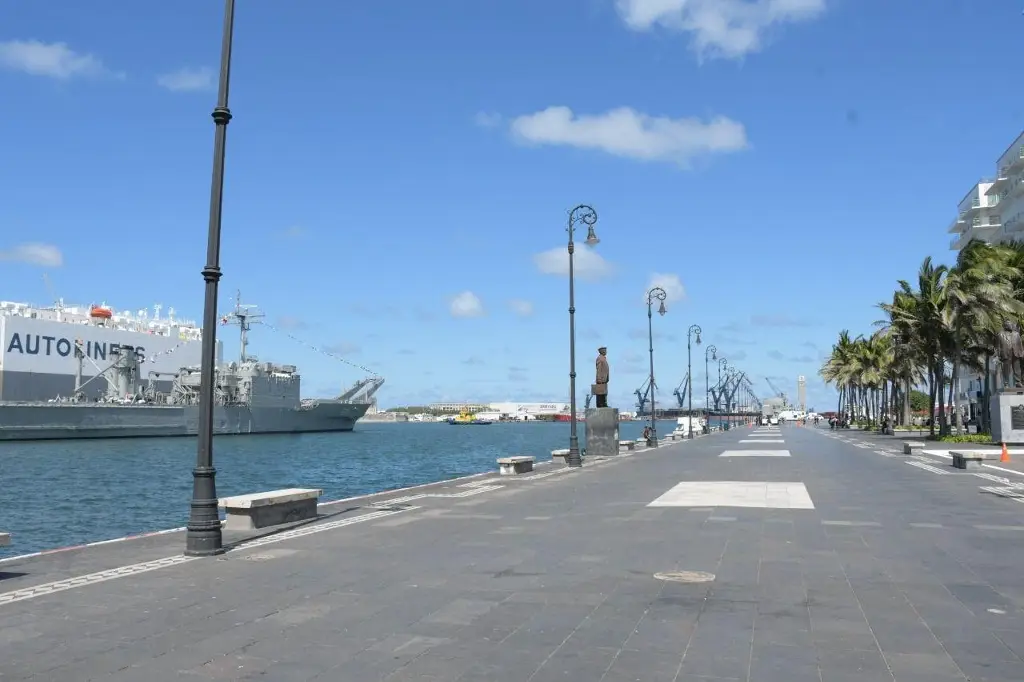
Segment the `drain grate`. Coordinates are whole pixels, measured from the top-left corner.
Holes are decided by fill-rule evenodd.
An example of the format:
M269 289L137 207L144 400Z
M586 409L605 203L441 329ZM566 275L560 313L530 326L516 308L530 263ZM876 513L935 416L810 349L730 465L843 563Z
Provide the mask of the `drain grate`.
M715 581L715 575L711 573L696 571L678 571L676 572L663 572L655 573L654 578L660 580L673 582L690 583L701 583Z

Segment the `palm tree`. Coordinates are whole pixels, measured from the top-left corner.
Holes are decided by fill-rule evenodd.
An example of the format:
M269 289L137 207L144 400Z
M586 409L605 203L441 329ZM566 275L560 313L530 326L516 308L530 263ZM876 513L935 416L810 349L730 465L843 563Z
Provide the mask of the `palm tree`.
M870 425L881 415L881 410L895 414L900 396L904 425L909 419L909 394L912 386L927 382L931 417L930 434L934 438L936 417L939 423L939 435L949 434L946 406L951 406L953 414L960 415L958 384L965 368L985 375L982 427L990 428L987 406L990 389L991 360L1003 320L1024 318L1024 245L1018 243L996 246L974 240L961 250L953 267L934 263L926 257L919 268L915 285L900 279L890 302L877 304L887 317L877 323L878 331L870 337L859 336L851 340L850 332L844 329L820 373L827 383L834 384L840 392L840 410L865 417Z

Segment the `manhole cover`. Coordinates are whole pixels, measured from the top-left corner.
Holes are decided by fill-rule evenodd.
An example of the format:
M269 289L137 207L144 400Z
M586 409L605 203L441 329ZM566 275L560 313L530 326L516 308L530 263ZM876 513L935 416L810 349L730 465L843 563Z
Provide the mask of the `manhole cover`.
M713 581L715 578L715 574L698 571L680 571L678 572L661 572L653 574L655 579L674 582L691 583L700 583Z

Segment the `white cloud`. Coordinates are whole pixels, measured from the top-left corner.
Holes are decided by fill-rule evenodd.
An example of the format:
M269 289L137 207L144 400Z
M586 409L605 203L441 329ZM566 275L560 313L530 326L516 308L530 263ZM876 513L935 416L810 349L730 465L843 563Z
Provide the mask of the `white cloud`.
M464 318L479 317L484 314L484 310L483 305L479 297L470 291L464 291L451 299L450 306L450 314L454 317Z
M21 72L35 76L41 76L64 80L76 77L97 77L111 74L95 55L77 53L69 48L66 43L45 43L35 40L20 41L13 40L0 43L0 68Z
M666 303L678 302L683 300L686 296L685 288L678 275L672 274L652 273L648 285L648 290L654 287L661 287L666 293L667 298Z
M618 11L629 28L639 31L649 30L656 26L687 33L691 36L694 50L701 56L715 56L734 59L759 50L763 45L765 33L776 25L814 19L825 11L825 0L617 0Z
M201 67L195 69L183 68L176 71L161 75L157 79L158 85L170 91L177 92L209 91L214 89L216 84L214 70L208 67Z
M10 261L49 267L59 267L63 265L63 257L61 251L55 246L39 243L25 243L6 250L0 250L0 261Z
M721 116L705 122L695 118L681 118L653 117L626 107L617 108L600 115L576 115L569 107L553 106L536 113L518 117L512 121L511 130L514 136L522 142L543 145L560 145L602 151L613 155L644 161L667 161L685 165L692 159L705 154L734 152L745 149L748 145L745 129L742 124Z
M523 317L530 316L534 310L533 304L529 301L518 299L514 299L508 302L512 310L518 315Z
M587 280L597 280L611 275L614 270L613 266L607 261L594 249L586 246L577 246L574 255L574 273L576 278ZM565 246L561 246L533 255L534 263L540 272L546 274L568 276L568 254Z

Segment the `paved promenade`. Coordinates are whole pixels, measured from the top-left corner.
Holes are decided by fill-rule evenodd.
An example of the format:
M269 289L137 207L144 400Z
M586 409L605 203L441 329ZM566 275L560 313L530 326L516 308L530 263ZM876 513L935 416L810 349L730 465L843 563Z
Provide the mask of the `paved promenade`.
M741 429L586 464L581 471L548 466L520 478L486 476L323 507L323 520L244 542L219 559L182 558L183 537L173 534L0 564L0 680L43 680L50 682L195 680L497 682L1020 682L1024 675L1024 506L1012 495L999 495L983 488L1024 489L1024 476L1009 470L956 471L940 455L899 456L896 440L791 426L780 429Z

